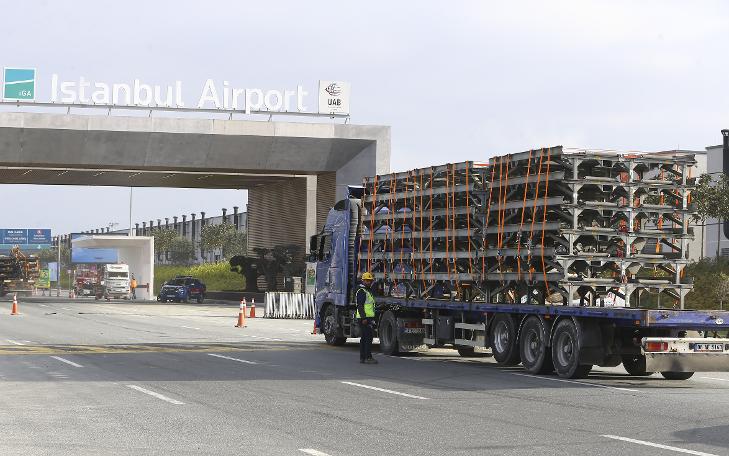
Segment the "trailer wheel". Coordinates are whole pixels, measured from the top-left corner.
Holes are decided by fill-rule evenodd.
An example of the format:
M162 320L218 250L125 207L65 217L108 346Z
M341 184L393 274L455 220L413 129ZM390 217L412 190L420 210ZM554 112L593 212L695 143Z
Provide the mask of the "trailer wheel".
M333 305L328 305L325 310L324 317L322 320L322 331L324 334L326 343L333 346L340 346L346 344L346 337L337 337L336 330L334 310Z
M661 375L667 380L686 380L690 378L694 375L694 372L661 372Z
M379 323L378 333L380 344L380 350L383 354L395 356L399 354L399 347L397 323L395 315L391 311L387 311L382 316Z
M592 368L592 365L579 364L579 356L580 348L577 329L573 321L568 319L559 321L555 329L552 338L552 356L554 368L559 376L565 378L582 378L586 377Z
M495 316L489 332L489 340L494 358L501 366L513 366L519 364L520 360L519 355L517 339L517 329L515 321L510 315L499 314Z
M554 371L551 349L547 346L548 336L542 320L538 317L533 316L527 318L522 327L519 338L520 355L523 367L528 372L534 374L546 374Z
M645 356L641 355L622 355L622 360L623 366L627 373L632 376L646 376L654 374L646 370L646 360Z

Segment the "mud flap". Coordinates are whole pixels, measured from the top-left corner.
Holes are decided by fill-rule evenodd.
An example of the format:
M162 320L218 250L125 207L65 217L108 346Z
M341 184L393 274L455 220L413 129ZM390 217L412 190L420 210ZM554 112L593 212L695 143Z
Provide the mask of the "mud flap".
M420 352L425 351L429 348L423 341L425 333L425 329L420 318L396 318L396 322L398 331L398 339L399 351L404 352Z

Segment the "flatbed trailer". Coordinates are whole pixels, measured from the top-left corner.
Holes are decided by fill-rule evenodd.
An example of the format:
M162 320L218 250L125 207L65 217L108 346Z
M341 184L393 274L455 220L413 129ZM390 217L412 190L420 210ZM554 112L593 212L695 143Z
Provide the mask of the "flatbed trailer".
M389 355L438 347L452 347L465 356L476 356L488 347L499 365L521 365L532 374L556 373L565 378L586 377L593 366L624 366L629 374L638 376L660 371L667 380L689 379L695 371L729 371L729 339L717 337L729 331L729 310L684 310L684 296L692 289L682 273L687 261L686 242L692 238L690 195L692 157L623 156L585 153L569 156L558 147L515 154L487 165L468 162L375 177L331 209L322 232L310 240L310 261L317 262L316 321L328 344L339 345L361 334L354 318L354 294L359 274L368 269L374 273L377 306L376 329L381 351ZM646 308L640 298L655 293L669 297L669 308ZM607 304L608 294L621 297L622 307ZM556 171L550 179L562 181L545 186L550 163ZM572 181L565 181L559 166L574 174ZM661 270L663 275L645 276L646 269ZM580 172L591 185L585 192ZM510 169L504 180L494 176ZM525 204L534 201L532 210Z

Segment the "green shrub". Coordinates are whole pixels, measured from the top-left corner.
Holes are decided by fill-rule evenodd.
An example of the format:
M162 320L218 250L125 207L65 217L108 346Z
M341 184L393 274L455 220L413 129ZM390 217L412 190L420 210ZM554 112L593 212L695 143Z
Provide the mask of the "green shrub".
M155 267L155 274L154 293L157 294L163 282L167 281L179 275L188 275L198 278L205 283L208 291L242 291L245 287L245 278L239 274L230 271L230 265L226 262L218 263L207 263L189 266L159 265Z

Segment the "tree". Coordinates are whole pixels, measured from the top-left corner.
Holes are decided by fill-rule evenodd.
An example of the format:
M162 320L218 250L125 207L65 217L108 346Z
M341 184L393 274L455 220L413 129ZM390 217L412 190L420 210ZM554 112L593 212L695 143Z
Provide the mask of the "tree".
M699 177L696 187L691 193L692 201L696 208L697 214L693 217L697 220L704 220L707 218L729 219L729 177L723 174L718 178L713 178L708 174L704 174Z
M171 250L172 243L179 237L177 231L171 228L161 228L153 230L154 244L155 253L156 253L159 259L162 254Z
M223 258L230 258L237 255L241 255L245 254L246 248L246 235L236 231L234 225L226 222L216 225L207 225L202 228L200 238L200 247L205 251L209 251L217 249L221 250Z
M729 297L729 275L722 272L718 274L717 278L715 283L714 294L719 301L719 309L723 311L723 301Z
M47 248L39 251L37 255L41 263L58 262L58 248ZM70 265L70 250L65 244L61 244L61 265Z
M189 265L195 256L195 247L191 241L184 237L179 236L173 239L169 247L170 257L172 264L179 265Z

